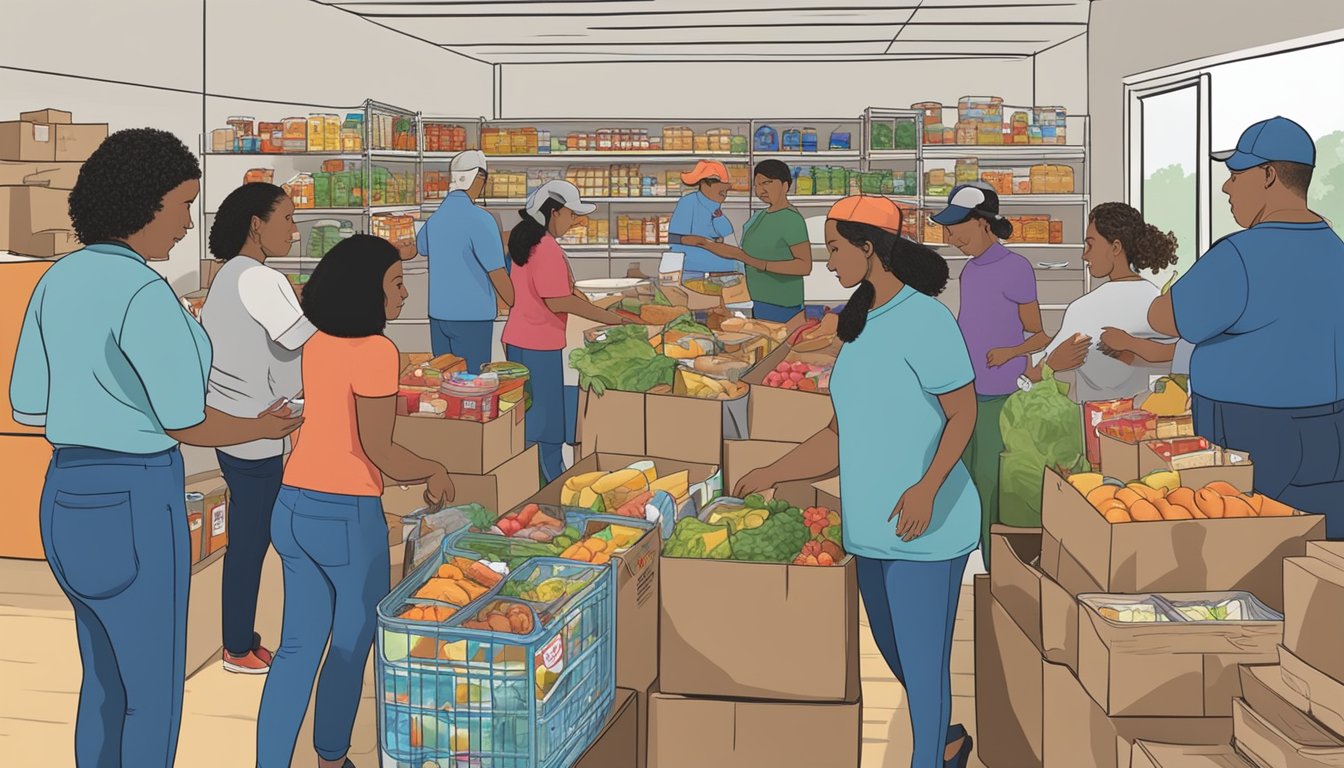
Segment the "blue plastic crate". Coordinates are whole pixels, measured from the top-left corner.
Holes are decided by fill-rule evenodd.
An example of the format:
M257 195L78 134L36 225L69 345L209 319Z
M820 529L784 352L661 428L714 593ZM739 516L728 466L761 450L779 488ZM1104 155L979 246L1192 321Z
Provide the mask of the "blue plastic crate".
M439 556L425 563L379 604L377 673L379 704L378 717L383 766L421 768L427 764L481 768L560 768L571 765L596 739L615 698L615 570L556 558L537 558L518 568L494 588L443 623L412 621L398 616L409 606L443 604L413 597L451 555L446 543ZM523 635L462 627L494 605L524 607L530 615L534 631ZM571 586L560 595L518 595L517 585L537 585L556 578Z

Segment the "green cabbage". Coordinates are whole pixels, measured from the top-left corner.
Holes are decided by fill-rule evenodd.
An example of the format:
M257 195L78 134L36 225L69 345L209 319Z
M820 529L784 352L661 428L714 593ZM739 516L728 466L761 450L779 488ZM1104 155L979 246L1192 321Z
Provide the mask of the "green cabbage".
M649 343L647 332L642 326L628 325L609 329L604 339L571 352L569 361L571 366L579 372L579 385L599 396L609 389L632 392L645 392L661 384L672 385L677 362L657 352Z
M1081 408L1067 397L1068 387L1055 379L1051 370L1045 366L1042 380L1027 391L1019 391L1008 398L999 419L1005 450L1000 459L1000 519L1004 524L1022 527L1038 527L1041 523L1041 497L1044 472L1048 468L1076 471L1085 467Z

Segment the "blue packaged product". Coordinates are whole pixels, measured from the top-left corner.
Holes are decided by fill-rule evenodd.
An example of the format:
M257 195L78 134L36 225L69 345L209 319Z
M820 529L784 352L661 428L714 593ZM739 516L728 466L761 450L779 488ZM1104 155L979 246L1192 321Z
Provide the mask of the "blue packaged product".
M783 133L782 147L783 151L790 152L798 152L802 150L802 135L800 131L796 129L788 129Z
M830 151L847 151L851 149L851 132L841 132L837 131L830 134L829 147Z
M775 129L767 125L763 125L755 131L754 146L755 151L779 151L779 136Z

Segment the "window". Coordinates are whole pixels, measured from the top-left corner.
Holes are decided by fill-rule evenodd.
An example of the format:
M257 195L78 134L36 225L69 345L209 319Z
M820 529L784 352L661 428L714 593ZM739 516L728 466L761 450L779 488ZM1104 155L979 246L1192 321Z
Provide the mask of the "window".
M1194 80L1145 94L1138 97L1142 123L1141 142L1141 183L1137 208L1143 212L1147 222L1176 236L1179 261L1174 270L1180 274L1186 273L1200 252L1199 204L1200 150L1200 81ZM1160 285L1172 276L1169 270L1154 280Z

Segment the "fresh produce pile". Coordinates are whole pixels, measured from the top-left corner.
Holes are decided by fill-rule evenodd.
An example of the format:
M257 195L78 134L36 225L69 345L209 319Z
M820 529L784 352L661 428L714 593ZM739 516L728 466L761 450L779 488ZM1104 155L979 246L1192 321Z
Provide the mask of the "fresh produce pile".
M611 328L602 339L570 353L570 366L579 372L580 386L600 396L608 389L633 392L646 392L661 384L671 386L677 362L660 353L650 344L645 329L640 326L630 325Z
M537 542L550 542L565 530L565 523L543 511L538 504L527 504L518 510L496 518L491 517L483 519L473 512L473 529L508 537L526 539ZM486 510L485 515L491 514Z
M745 384L684 369L677 371L673 393L703 399L732 400L745 396L750 388Z
M688 471L682 471L660 478L652 461L641 461L623 469L609 472L600 471L577 475L567 479L561 492L561 506L581 508L599 514L611 514L639 519L647 519L646 507L658 492L666 492L678 507L687 500L690 494Z
M501 576L483 564L455 556L451 561L440 566L435 576L431 578L412 596L417 599L436 601L460 608L481 597L500 582Z
M462 628L523 635L530 634L535 626L531 610L522 604L496 601L479 611L475 619L466 620L461 623Z
M820 508L800 509L783 500L767 501L759 494L740 501L722 499L709 509L705 519L689 518L678 521L663 550L666 557L733 560L756 562L789 563L797 565L835 565L845 557L841 547L839 514Z
M1148 474L1141 480L1127 483L1095 473L1072 474L1067 480L1111 524L1181 520L1292 516L1296 513L1292 508L1260 494L1244 494L1229 483L1216 480L1197 490L1182 485L1179 472L1164 470Z
M628 526L609 524L586 536L576 527L570 526L548 543L503 538L493 535L465 535L455 540L453 546L487 560L506 564L511 569L515 569L527 560L536 557L555 557L600 565L609 562L612 556L628 548L644 536L647 530Z
M809 392L825 392L829 391L830 367L787 359L778 364L764 379L764 385L768 387Z

